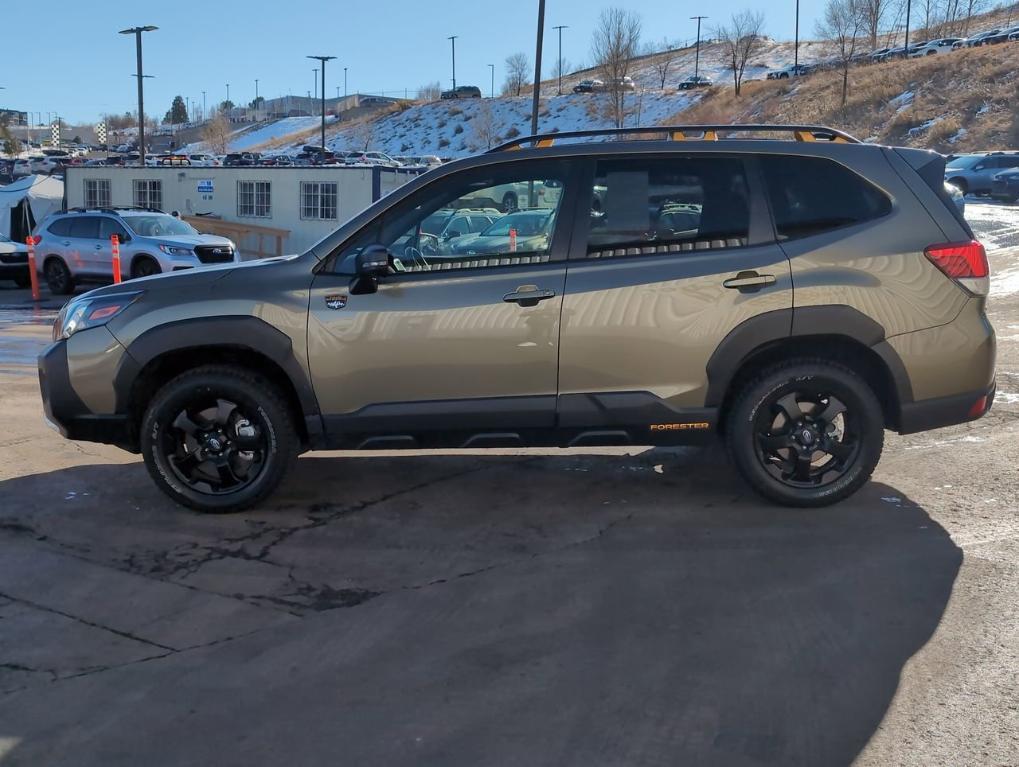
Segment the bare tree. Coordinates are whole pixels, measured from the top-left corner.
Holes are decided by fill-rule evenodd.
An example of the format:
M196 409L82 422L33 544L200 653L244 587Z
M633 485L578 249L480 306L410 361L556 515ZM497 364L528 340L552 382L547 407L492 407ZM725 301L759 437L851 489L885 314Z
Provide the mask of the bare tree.
M641 19L636 13L616 7L603 10L593 37L592 48L592 58L604 81L611 98L611 116L617 128L622 126L626 116L625 103L626 87L623 80L629 75L633 60L639 50L641 30Z
M229 122L223 114L219 113L215 118L206 123L202 132L202 140L215 154L223 154L227 153L229 144L229 138L232 130Z
M551 72L551 78L555 79L561 76L568 76L573 70L571 63L566 59L562 59L560 67L560 61L557 59L553 64Z
M489 150L499 137L488 100L482 100L471 121L472 139L471 144L473 149L477 151Z
M749 61L760 49L762 42L761 34L764 23L764 13L746 10L732 16L729 24L715 28L715 36L721 44L733 75L735 96L739 97L746 67Z
M437 81L419 87L418 92L418 99L424 101L435 101L439 99L441 94L441 84Z
M352 126L350 133L350 138L353 143L363 151L367 151L370 149L375 136L376 126L376 121L373 117L369 116Z
M660 89L664 90L668 74L671 67L678 57L677 45L663 38L656 51L656 45L652 43L648 44L646 54L651 58L652 66L660 82Z
M842 73L842 85L841 104L844 109L847 103L849 70L857 49L859 32L865 28L866 18L865 0L827 0L822 17L817 21L815 31L818 36L829 41L834 49L835 58Z
M523 87L530 84L530 76L529 78L530 64L529 59L525 53L516 53L506 58L505 62L507 74L503 90L504 94L519 96Z
M892 4L893 0L861 0L860 4L864 27L869 36L871 50L878 48L878 38L884 19ZM932 4L938 0L923 0L929 4Z

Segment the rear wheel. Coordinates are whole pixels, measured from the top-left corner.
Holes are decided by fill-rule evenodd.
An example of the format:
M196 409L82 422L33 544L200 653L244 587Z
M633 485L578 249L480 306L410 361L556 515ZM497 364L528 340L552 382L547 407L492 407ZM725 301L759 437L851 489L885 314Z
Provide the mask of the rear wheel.
M815 507L833 504L853 494L869 479L881 455L884 426L882 409L869 385L850 369L837 363L819 359L801 359L778 364L767 369L744 387L728 413L727 443L733 461L749 484L764 497L786 506Z
M44 275L50 292L56 295L70 295L74 289L74 279L66 263L59 256L52 256L44 262Z
M202 512L219 513L238 511L262 501L276 488L297 457L299 444L290 410L278 388L268 380L243 368L210 365L197 368L173 379L157 392L143 418L140 435L141 448L148 471L160 489L177 502Z
M161 273L161 269L158 263L148 256L138 256L132 261L130 274L132 279L155 275Z
M969 189L967 181L963 178L952 178L948 180L948 183L958 188L962 193L964 195L968 194Z

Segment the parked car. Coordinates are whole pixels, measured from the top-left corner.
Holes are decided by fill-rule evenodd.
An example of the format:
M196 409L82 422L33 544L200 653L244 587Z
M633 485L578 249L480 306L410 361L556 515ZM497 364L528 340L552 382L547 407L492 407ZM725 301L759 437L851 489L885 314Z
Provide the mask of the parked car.
M380 152L373 151L365 152L355 152L346 153L346 155L343 159L344 164L352 165L369 165L387 167L400 167L399 163L387 154Z
M632 78L628 76L618 78L614 78L608 87L611 89L630 91L636 90L636 85Z
M480 98L482 97L480 88L476 86L466 85L462 85L450 90L443 91L440 95L441 99Z
M14 159L12 170L12 175L16 178L31 175L32 173L31 162L27 159Z
M1019 33L1019 26L1009 26L1011 27L1004 28L995 34L985 36L982 41L982 45L1000 44L1009 41L1013 34Z
M233 241L220 236L201 234L185 221L156 210L125 208L97 210L75 210L49 216L36 229L37 267L42 273L51 292L58 295L69 295L79 283L111 282L112 278L112 254L111 235L118 234L121 243L120 254L123 273L133 279L168 272L187 270L214 264L235 263L240 259Z
M30 286L30 275L28 266L27 245L14 242L0 232L0 280L13 280L17 286L23 288Z
M927 56L948 53L954 50L954 44L963 38L952 37L948 37L929 41L915 49L911 47L910 58L919 58Z
M1007 170L1001 171L994 175L992 179L990 194L993 198L1005 200L1010 203L1014 203L1019 201L1019 168L1013 168Z
M165 155L157 158L157 165L163 167L190 167L192 164L189 157L185 155Z
M577 94L586 93L591 93L603 91L606 88L604 82L598 79L586 79L581 81L573 87L573 93Z
M414 178L350 219L304 254L96 289L67 303L54 324L54 341L38 359L45 415L66 437L114 444L141 453L154 483L172 500L205 512L233 511L259 503L276 488L301 452L313 449L680 444L725 440L730 458L753 491L788 506L819 507L845 499L866 484L880 457L886 428L906 434L974 420L989 411L995 392L995 340L984 308L989 285L986 253L943 189L943 157L926 151L865 144L832 129L814 128L812 142L738 137L728 141L642 142L640 129L606 132L604 142L533 147L512 143ZM417 247L423 221L486 185L524 184L552 177L564 186L556 209L508 214L471 242L457 237L456 253L430 259ZM590 193L592 183L605 189L596 219ZM792 139L797 127L771 128Z
M945 167L945 180L957 187L965 194L990 194L993 177L1003 170L1019 167L1019 152L992 152L990 153L963 155L950 161Z
M999 34L1002 31L1001 28L995 28L993 29L984 31L973 35L956 44L960 47L979 47L985 44L986 38Z
M884 56L892 49L889 47L882 47L884 48L877 49L873 51L869 54L867 56L871 62L875 62L883 60Z
M450 252L452 245L461 237L482 232L503 215L497 210L490 208L443 208L430 215L421 223L420 230L414 233L408 233L406 238L401 242L396 243L396 249L400 250L401 244L405 248L410 242L411 237L417 238L415 243L425 257Z
M224 167L238 167L253 166L257 164L260 157L260 153L250 152L240 152L238 153L231 153L227 154L223 162Z
M186 155L192 167L216 167L220 165L219 161L212 154L195 153Z
M787 79L791 77L797 77L807 75L812 71L812 67L807 64L799 64L795 65L790 65L780 69L772 71L767 73L766 78L772 80Z
M691 75L677 85L680 90L687 90L710 87L714 84L710 77L702 75Z
M66 155L51 156L47 155L38 155L29 158L30 168L31 173L36 174L50 174L61 168L61 164L63 160L68 159Z

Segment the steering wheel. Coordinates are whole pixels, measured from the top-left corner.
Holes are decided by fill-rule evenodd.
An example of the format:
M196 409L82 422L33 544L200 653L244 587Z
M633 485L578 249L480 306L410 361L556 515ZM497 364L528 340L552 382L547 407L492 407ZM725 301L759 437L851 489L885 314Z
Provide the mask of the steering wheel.
M404 251L404 255L412 259L416 264L419 263L424 266L429 266L429 265L421 250L412 246L407 246Z

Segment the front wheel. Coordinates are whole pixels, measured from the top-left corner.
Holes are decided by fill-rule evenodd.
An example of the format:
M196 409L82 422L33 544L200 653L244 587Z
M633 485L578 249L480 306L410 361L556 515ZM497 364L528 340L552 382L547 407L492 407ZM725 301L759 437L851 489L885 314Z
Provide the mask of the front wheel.
M68 295L72 293L74 289L74 279L66 263L60 257L54 256L45 261L43 270L47 285L51 293L55 295Z
M160 265L154 260L147 256L139 256L134 259L131 266L130 276L133 279L156 275L161 273Z
M785 506L806 507L827 506L849 497L868 481L882 453L884 424L882 409L871 387L852 370L840 364L820 359L799 359L771 366L743 388L726 416L728 453L744 478L760 495Z
M289 407L279 389L268 380L244 368L209 364L184 373L165 384L156 394L144 415L140 433L140 442L147 469L159 488L176 502L202 512L223 513L245 509L265 499L279 484L297 457L299 444Z

